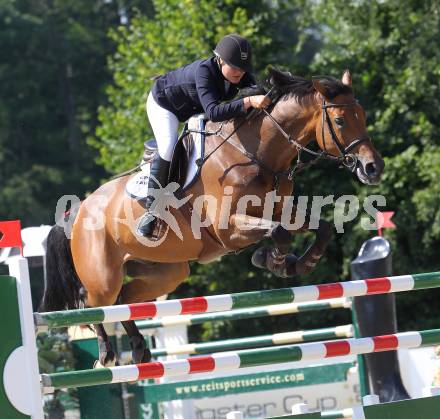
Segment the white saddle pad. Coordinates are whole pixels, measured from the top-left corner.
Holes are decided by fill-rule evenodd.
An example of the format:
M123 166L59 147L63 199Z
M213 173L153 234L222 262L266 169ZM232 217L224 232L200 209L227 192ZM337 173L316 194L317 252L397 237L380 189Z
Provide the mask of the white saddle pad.
M145 199L147 195L149 172L150 174L150 163L142 165L140 172L135 173L129 180L126 185L126 192L133 198L138 200ZM197 134L193 134L194 143L190 153L187 172L183 189L188 188L196 179L200 170L200 168L196 165L195 161L203 156L204 150L204 143L202 140L202 135L198 133ZM204 114L200 114L192 117L188 120L188 128L191 130L195 130L199 131L202 129L203 125Z

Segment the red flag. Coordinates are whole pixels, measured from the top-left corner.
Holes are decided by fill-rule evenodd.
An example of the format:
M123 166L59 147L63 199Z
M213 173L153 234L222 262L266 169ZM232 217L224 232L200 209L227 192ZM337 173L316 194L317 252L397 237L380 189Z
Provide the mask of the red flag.
M378 233L381 237L382 235L382 229L385 228L396 228L396 226L391 220L391 219L395 213L394 211L380 212L379 210L376 214L376 224L378 229Z
M19 220L12 221L0 222L0 248L13 247L18 247L21 249L21 253L23 256L23 246L21 236L21 224Z

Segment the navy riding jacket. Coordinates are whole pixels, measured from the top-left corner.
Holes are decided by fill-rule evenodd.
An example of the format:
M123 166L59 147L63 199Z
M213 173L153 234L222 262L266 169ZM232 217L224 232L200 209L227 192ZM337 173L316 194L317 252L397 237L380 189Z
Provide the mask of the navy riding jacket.
M245 115L244 103L243 99L238 99L225 103L220 103L234 98L239 89L255 85L255 78L250 74L246 72L238 84L233 84L225 79L214 57L203 60L199 60L158 77L153 85L152 92L154 98L159 105L173 113L182 123L197 113L204 113L212 121L218 122Z

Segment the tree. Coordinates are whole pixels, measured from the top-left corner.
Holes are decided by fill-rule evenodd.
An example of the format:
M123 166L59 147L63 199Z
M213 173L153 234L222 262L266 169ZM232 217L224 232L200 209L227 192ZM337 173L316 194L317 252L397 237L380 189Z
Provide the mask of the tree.
M370 115L368 119L371 136L386 159L387 164L383 181L379 187L368 193L384 193L389 207L397 210L396 221L399 227L394 236L400 245L397 256L401 259L400 270L406 271L422 268L431 269L440 238L438 223L440 215L440 203L437 178L439 172L440 134L437 128L440 118L437 110L440 105L439 69L440 53L435 47L440 31L440 8L437 2L427 1L364 1L348 3L336 0L318 4L314 7L307 25L319 20L322 26L320 35L323 46L312 66L316 72L327 72L333 69L350 68L354 75L354 86L356 95L364 105Z
M86 145L85 139L96 127L96 107L105 101L103 87L111 78L106 66L106 56L114 51L114 44L107 36L108 29L119 25L121 17L117 2L91 2L83 0L44 0L40 1L2 0L0 4L0 83L1 87L0 118L0 219L20 218L25 226L35 224L54 222L55 205L59 197L66 193L74 193L82 197L85 191L93 189L104 175L103 169L95 165L93 150ZM125 18L130 17L131 7L139 1L125 1Z
M296 61L298 68L302 61L296 60L298 56L295 49L298 39L295 23L296 6L281 0L275 8L263 0L253 1L221 0L220 3L212 0L190 1L166 0L154 0L155 11L154 18L139 14L132 21L130 25L111 32L111 37L117 45L117 51L108 62L113 76L113 83L107 88L108 104L99 108L99 125L94 138L90 138L90 143L99 150L100 156L99 161L108 171L115 172L124 170L134 165L142 154L143 144L152 134L148 124L145 109L146 98L155 77L197 59L210 56L217 41L226 33L237 32L249 38L255 49L255 63L260 75L267 64L280 62L286 66ZM278 25L274 26L273 21L277 21Z
M438 270L438 263L440 239L440 193L438 180L440 173L440 134L437 128L440 122L438 110L440 105L440 53L436 45L440 35L440 7L438 2L405 0L343 2L338 0L315 3L308 14L303 16L303 25L322 45L311 66L313 72L320 74L350 68L354 76L354 87L356 95L367 109L370 133L375 143L386 159L386 167L382 182L377 188L364 189L355 185L356 194L362 199L368 194L379 193L386 197L388 209L396 210L395 222L399 228L386 234L392 239L395 273L403 273ZM403 320L407 325L415 321L404 312L418 302L425 312L438 305L435 292L402 297ZM337 243L346 255L345 262L355 253L361 241L368 236L358 223Z

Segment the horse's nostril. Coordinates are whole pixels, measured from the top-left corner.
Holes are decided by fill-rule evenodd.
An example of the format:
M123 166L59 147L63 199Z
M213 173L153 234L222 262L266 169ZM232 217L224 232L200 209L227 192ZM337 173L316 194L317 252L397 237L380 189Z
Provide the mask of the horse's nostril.
M378 174L378 170L377 166L374 162L370 162L365 165L365 171L367 175L367 176L372 177Z

